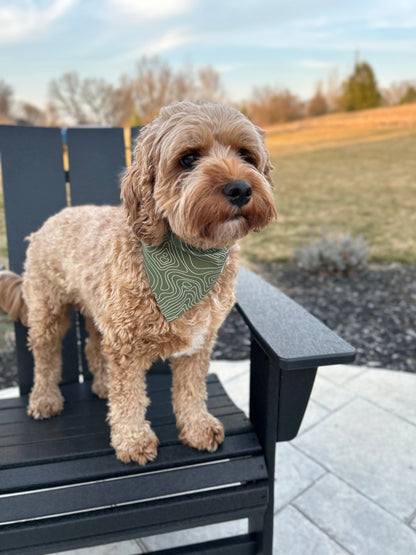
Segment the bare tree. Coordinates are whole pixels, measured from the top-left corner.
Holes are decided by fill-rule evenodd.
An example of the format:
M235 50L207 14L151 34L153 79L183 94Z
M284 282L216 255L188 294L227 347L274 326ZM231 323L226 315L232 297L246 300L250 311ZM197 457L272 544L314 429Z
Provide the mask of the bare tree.
M322 83L318 83L314 96L310 100L307 106L307 115L310 117L320 116L326 114L328 111L328 104L325 96L322 90Z
M49 94L52 106L54 106L57 112L72 119L77 124L84 124L89 123L87 114L85 112L85 108L81 96L81 85L79 76L77 72L72 72L61 75L61 77L56 80L51 81L49 87Z
M408 90L412 88L416 88L416 81L409 81L405 80L400 82L394 82L387 88L382 89L382 95L384 103L390 106L399 105L405 97Z
M32 125L34 126L45 125L46 122L45 113L37 107L30 103L24 102L19 105L20 119L26 124Z
M328 106L328 111L333 112L339 110L340 106L340 99L342 92L342 88L340 82L338 71L334 68L330 73L327 80L326 93L326 98Z
M248 104L247 108L249 117L257 124L262 126L266 126L300 119L303 115L303 105L299 98L288 90L279 90L267 86L259 88L255 88L253 92L252 99Z
M199 83L199 89L198 93L200 97L207 100L219 102L223 102L225 98L225 92L218 72L211 66L207 66L200 69L198 73Z
M45 112L45 124L52 127L63 127L64 123L62 122L60 117L55 106L52 102L49 101L46 105Z
M175 71L165 62L156 57L142 57L137 64L136 74L133 78L126 76L121 77L118 87L108 83L104 79L94 78L81 79L77 72L67 73L50 83L49 92L52 107L61 118L70 118L74 124L96 124L119 125L137 123L145 124L155 118L162 106L184 99L193 100L201 98L220 101L225 97L219 74L211 67L200 68L196 78L193 67L189 64Z
M10 113L13 96L13 89L2 79L0 79L0 113L4 115L9 115Z
M85 79L82 84L81 92L81 96L92 117L94 123L100 123L113 126L125 123L129 118L132 110L131 93L131 89L127 86L114 87L113 85L106 83L104 79L98 79Z
M133 100L136 112L144 124L152 120L157 114L162 106L171 102L174 98L173 76L172 71L168 65L156 57L150 58L142 57L137 64L137 70L136 77L131 83Z
M224 91L219 74L210 66L201 68L196 77L192 65L188 64L175 72L168 64L157 57L143 57L138 61L136 77L132 82L133 98L136 112L143 124L152 120L158 113L161 107L174 101L202 99L216 101L224 100Z
M81 79L76 71L62 75L59 79L51 81L49 88L49 94L52 106L61 117L70 118L74 124L87 124L118 125L122 124L129 119L132 110L131 91L125 82L120 87L116 87L99 78L89 78Z

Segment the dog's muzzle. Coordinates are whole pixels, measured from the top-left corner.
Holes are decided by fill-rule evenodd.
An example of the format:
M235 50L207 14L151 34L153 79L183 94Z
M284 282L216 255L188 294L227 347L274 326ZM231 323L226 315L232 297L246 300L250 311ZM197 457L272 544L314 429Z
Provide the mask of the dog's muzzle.
M230 203L234 206L241 208L247 204L250 200L252 195L252 189L250 185L246 181L240 180L236 180L229 183L224 187L222 191L225 196Z

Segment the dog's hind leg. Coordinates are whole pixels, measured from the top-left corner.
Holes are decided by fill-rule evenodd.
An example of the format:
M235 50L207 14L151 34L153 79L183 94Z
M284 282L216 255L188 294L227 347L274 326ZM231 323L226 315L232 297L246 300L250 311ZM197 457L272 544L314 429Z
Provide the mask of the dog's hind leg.
M93 375L93 382L91 388L94 394L103 399L108 398L108 362L102 350L102 335L96 327L91 318L85 317L86 327L89 336L86 343L85 352L88 364L88 368Z
M62 370L62 340L70 325L70 307L66 305L60 306L52 306L45 299L30 306L29 317L29 345L33 353L35 365L34 372L34 384L29 399L28 414L35 419L49 418L60 413L63 408L64 400L59 388Z

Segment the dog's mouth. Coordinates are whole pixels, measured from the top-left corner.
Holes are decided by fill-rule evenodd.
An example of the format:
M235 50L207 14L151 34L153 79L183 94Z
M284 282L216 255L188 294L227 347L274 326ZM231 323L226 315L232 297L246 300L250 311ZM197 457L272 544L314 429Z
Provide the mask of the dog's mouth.
M232 221L247 220L249 213L245 207L243 208L235 208L230 212L226 218L226 221Z
M244 217L241 213L236 214L232 215L229 219L229 221L237 221Z

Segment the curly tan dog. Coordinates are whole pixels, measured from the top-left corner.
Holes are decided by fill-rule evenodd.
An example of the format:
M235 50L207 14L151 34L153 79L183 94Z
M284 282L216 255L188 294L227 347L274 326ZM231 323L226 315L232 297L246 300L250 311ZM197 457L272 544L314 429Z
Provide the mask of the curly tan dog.
M142 131L136 144L134 162L124 176L121 187L122 206L88 206L67 208L49 219L30 239L23 278L6 271L0 278L0 301L13 317L20 316L29 325L29 343L35 359L35 379L28 406L28 414L36 419L49 418L62 412L64 401L59 386L61 370L61 341L69 325L69 308L74 305L85 315L89 336L86 352L89 368L94 376L92 391L100 397L108 397L112 444L120 461L144 464L157 456L158 440L146 418L147 398L145 374L155 360L169 358L173 377L172 402L182 442L198 449L216 450L224 438L223 424L206 410L206 379L212 346L218 329L234 303L234 284L238 269L238 240L251 231L260 231L276 216L270 173L271 167L262 132L237 110L219 104L182 102L162 109L159 116ZM144 248L158 247L169 234L198 252L227 252L217 281L201 300L173 320L165 317L152 291L144 263Z

